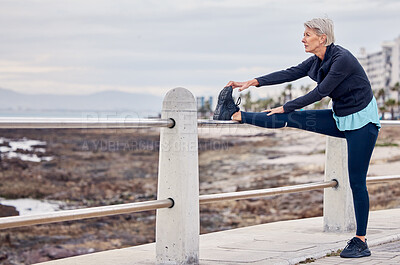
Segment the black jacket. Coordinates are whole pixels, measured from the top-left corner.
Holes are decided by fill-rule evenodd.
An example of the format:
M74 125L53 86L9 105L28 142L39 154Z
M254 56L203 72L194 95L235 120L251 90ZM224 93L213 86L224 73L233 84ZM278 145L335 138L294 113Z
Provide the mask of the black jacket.
M296 66L260 77L256 78L259 82L259 86L270 85L293 81L303 77L308 76L319 84L313 90L306 94L284 104L284 108L285 112L290 112L303 107L320 100L326 96L331 97L333 102L333 110L337 116L344 116L358 112L367 106L372 99L373 93L367 75L358 61L349 51L338 45L331 44L327 47L323 62L315 55Z

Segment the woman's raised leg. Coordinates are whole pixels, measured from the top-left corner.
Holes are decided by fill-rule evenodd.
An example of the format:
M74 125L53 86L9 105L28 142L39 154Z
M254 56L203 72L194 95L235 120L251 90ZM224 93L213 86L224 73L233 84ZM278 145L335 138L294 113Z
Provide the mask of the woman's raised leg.
M251 124L257 126L267 128L275 128L290 127L313 132L336 137L344 138L345 136L343 132L338 130L334 119L332 110L327 109L325 110L314 110L296 111L288 113L276 114L268 116L266 112L261 112L257 113L251 112L238 112L233 115L233 120L237 120L243 123Z

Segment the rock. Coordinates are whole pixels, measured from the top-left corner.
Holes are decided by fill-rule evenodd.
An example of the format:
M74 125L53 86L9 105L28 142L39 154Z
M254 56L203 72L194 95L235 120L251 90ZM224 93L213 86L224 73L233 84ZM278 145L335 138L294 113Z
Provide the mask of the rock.
M72 250L67 249L60 246L59 245L53 246L44 245L39 249L34 249L27 251L23 253L25 263L28 264L38 263L52 260L64 258L77 255L78 253Z
M47 257L42 255L44 254L39 250L29 250L25 252L24 252L22 256L23 264L32 264L49 261L50 259Z
M68 249L66 249L61 246L56 246L54 247L50 247L44 250L42 250L46 253L45 255L52 259L57 259L69 257L77 254L73 251Z
M0 204L0 217L17 216L19 215L19 213L14 206L9 206Z
M6 260L8 257L7 253L0 252L0 261Z

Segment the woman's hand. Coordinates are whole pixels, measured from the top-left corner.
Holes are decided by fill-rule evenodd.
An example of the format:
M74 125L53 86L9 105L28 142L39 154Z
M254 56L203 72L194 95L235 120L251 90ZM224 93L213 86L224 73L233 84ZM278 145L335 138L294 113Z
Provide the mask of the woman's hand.
M266 115L268 116L278 113L283 113L285 112L283 106L281 106L274 108L265 110L261 112L270 112Z
M259 84L257 80L255 79L253 79L245 82L241 82L229 81L227 85L225 86L232 86L233 90L234 89L239 87L239 92L240 92L250 87L251 86L255 86Z

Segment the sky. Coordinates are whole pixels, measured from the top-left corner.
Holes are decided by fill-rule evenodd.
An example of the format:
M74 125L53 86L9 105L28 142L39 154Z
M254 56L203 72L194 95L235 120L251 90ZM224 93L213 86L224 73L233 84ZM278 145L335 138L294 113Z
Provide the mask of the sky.
M382 42L400 37L400 0L338 0L334 1L308 0L299 1L293 0L211 0L115 0L111 1L97 0L0 0L0 88L31 94L87 94L107 90L115 90L164 96L168 90L178 86L187 88L197 96L216 96L229 80L244 81L295 65L312 55L305 53L301 41L304 29L303 22L315 17L330 17L335 23L336 43L348 49L356 55L362 46L369 52L378 51ZM252 88L254 94L263 97L278 90L280 86ZM312 84L308 78L293 85Z

